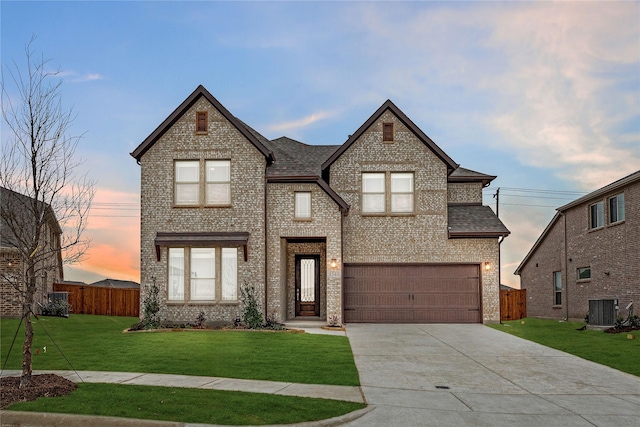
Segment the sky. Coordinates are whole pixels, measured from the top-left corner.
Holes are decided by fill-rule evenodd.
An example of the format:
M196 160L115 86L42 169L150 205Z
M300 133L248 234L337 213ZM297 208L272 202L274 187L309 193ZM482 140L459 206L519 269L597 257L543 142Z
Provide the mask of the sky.
M139 224L140 168L129 154L201 83L230 111L271 140L284 135L310 144L341 144L389 98L460 166L498 177L483 191L484 203L495 209L512 234L502 243L502 283L519 288L519 279L513 272L551 219L557 207L640 169L640 2L208 2L58 2L0 1L1 35L0 50L3 73L15 65L24 68L26 43L35 35L33 49L60 72L62 104L76 113L71 132L83 136L78 149L83 169L96 183L96 193L86 234L93 242L82 263L65 268L65 279L91 282L107 278L140 281ZM1 143L9 143L3 123ZM499 208L494 196L500 187Z

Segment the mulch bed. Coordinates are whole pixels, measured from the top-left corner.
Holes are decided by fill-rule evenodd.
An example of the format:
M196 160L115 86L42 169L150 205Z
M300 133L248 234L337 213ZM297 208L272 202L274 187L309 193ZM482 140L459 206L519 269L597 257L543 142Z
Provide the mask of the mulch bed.
M20 377L6 377L0 378L0 409L5 409L12 404L24 401L32 401L42 397L54 397L67 395L77 388L77 384L63 377L53 374L41 374L39 375L32 375L30 386L20 390Z
M636 330L640 330L640 327L625 326L620 328L613 327L605 330L604 332L613 334L622 333L627 333Z

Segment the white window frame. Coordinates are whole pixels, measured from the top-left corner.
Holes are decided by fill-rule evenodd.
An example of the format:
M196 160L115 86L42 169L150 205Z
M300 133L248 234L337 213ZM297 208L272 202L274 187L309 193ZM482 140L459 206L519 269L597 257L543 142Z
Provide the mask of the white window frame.
M414 212L414 172L391 172L390 174L391 192L390 190L391 198L391 213L398 213L405 214ZM402 191L405 189L398 189L396 183L399 181L394 181L394 176L396 179L403 177L410 177L410 187L409 191ZM410 196L410 207L402 209L398 205L398 197L394 196Z
M167 303L183 303L214 304L221 303L237 303L239 291L238 286L238 247L226 247L214 246L204 248L203 247L169 247L167 253L168 257L167 266ZM197 271L197 263L193 258L198 258L198 254L202 255L206 250L212 255L210 267L203 278ZM212 281L205 293L200 292L202 288L198 289L199 284L206 286L206 280ZM205 283L198 283L199 280Z
M298 191L294 193L294 218L299 219L308 220L312 218L312 193L309 191Z
M214 301L216 294L215 290L216 286L216 248L191 248L190 251L190 299L193 301Z
M206 174L205 179L205 190L206 194L205 198L207 206L227 206L231 204L231 164L230 160L205 160L205 167ZM224 198L212 200L210 190L215 187L216 188L223 189L226 193ZM226 169L221 176L215 173L215 167Z
M589 229L594 229L599 228L604 226L604 202L600 201L593 204L589 205Z
M620 193L608 199L609 213L609 223L612 224L624 221L625 219L625 204L624 193Z
M364 214L382 214L386 213L386 172L361 172L361 212ZM367 209L368 203L367 199L378 199L382 196L382 208L379 210L371 209ZM382 188L371 188L372 184L367 184L373 180L379 180L382 179Z
M178 206L190 206L199 205L200 201L200 164L199 160L174 160L174 204ZM191 177L185 177L181 170L187 170L189 166L196 169L195 178ZM195 199L184 199L184 193L185 189L191 189L191 193L195 190Z
M185 282L184 278L185 272L185 252L184 248L169 248L168 253L168 286L167 299L170 301L185 301Z

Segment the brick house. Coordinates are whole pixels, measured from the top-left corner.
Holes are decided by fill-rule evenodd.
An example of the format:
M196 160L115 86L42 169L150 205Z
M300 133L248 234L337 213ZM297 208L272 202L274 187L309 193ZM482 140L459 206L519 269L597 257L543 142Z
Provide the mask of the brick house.
M34 200L28 197L0 186L0 316L18 318L22 316L22 304L24 300L19 289L24 290L26 269L23 262L23 255L19 249L21 240L30 235L27 231L20 231L24 227L29 230L28 222L21 216L21 212L26 212L32 209ZM60 248L62 231L51 207L40 204L44 207L45 222L40 245L41 250L35 256L37 260L36 267L36 279L37 289L34 295L34 305L33 310L37 313L38 302L44 305L47 301L48 293L53 291L53 283L63 279L62 258Z
M589 311L589 300L610 301L619 315L626 317L628 313L627 307L631 301L640 302L640 196L640 170L629 175L557 209L557 213L525 257L515 272L521 279L521 287L527 289L527 312L529 316L558 319L583 319Z
M488 206L482 206L482 189L496 177L461 168L390 101L386 102L341 145L312 146L285 137L269 140L235 117L201 85L131 153L141 167L141 299L154 279L161 289L162 318L172 321L193 321L201 310L210 321L229 322L241 314L240 288L246 285L256 288L265 315L283 321L301 317L346 322L499 322L498 241L510 234Z

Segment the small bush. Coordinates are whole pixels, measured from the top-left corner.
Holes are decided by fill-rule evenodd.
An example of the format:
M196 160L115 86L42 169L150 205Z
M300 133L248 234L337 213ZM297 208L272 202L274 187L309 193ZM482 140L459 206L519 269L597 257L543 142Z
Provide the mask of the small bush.
M621 316L617 316L615 321L614 326L617 329L619 329L623 327L624 325L624 318Z
M145 297L142 302L142 321L131 326L130 330L137 331L135 330L155 329L160 328L162 324L159 315L160 308L159 293L159 287L157 286L155 278L153 278L153 284L149 286Z
M72 310L68 302L61 299L55 299L52 301L50 301L45 305L41 307L41 314L45 316L67 317Z
M263 323L263 318L255 294L255 289L253 286L249 287L246 283L241 289L241 300L243 304L243 309L242 322L250 329L258 329L262 327Z
M628 321L627 321L629 326L637 328L640 328L640 318L638 315L628 316Z
M194 325L195 328L201 329L204 327L204 323L206 320L204 313L202 310L196 318L196 321Z

